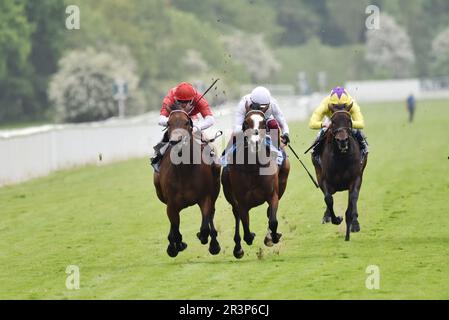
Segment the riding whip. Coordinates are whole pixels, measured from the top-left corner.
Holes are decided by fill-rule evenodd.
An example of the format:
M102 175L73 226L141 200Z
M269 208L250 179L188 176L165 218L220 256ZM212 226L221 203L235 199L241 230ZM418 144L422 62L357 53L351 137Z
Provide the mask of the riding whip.
M198 102L207 94L220 79L218 77L212 84L202 95L198 100Z

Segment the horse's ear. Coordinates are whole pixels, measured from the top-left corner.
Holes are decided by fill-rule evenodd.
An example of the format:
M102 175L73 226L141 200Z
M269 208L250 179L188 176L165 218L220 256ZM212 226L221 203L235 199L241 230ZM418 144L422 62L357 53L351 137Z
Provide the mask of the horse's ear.
M347 110L349 113L350 111L351 110L353 106L353 102L352 102L348 105Z
M336 109L334 105L332 104L328 104L328 109L333 113L337 112L336 111Z
M250 105L248 101L246 101L245 106L245 110L247 114L251 109L251 103Z
M271 105L267 105L267 106L261 109L260 110L265 114L268 109L270 106Z
M169 111L172 112L180 109L179 105L177 105L176 103L168 107Z

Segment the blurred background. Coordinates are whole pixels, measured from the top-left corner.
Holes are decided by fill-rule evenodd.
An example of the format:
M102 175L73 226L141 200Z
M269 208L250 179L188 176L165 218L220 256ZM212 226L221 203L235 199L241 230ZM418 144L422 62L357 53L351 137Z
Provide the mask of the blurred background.
M182 81L189 81L203 93L216 78L221 80L206 97L211 104L218 122L217 129L225 130L231 128L233 111L239 98L257 85L266 85L278 100L289 121L304 120L333 86L344 85L360 103L402 101L413 95L417 100L449 98L449 2L445 0L335 0L252 0L232 1L210 0L200 2L192 0L15 0L0 2L0 148L4 156L0 170L0 184L18 181L75 165L96 162L99 157L105 162L149 155L161 135L157 122L161 101L170 88Z
M341 85L350 80L366 80L445 77L449 75L449 2L445 0L383 0L369 1L341 0L337 1L287 0L199 1L189 0L69 0L17 0L0 2L0 123L3 127L17 123L80 122L104 119L119 114L113 83L120 79L127 84L126 115L135 115L159 108L161 100L168 90L181 81L192 81L200 90L207 88L214 78L220 78L219 88L207 98L215 104L240 97L242 84L261 83L287 85L297 94L308 94L315 91L326 91L336 85ZM370 4L380 9L380 29L371 35L366 25L371 13L365 11ZM73 11L66 11L70 4L79 7L79 29L68 29ZM449 82L440 78L439 84Z

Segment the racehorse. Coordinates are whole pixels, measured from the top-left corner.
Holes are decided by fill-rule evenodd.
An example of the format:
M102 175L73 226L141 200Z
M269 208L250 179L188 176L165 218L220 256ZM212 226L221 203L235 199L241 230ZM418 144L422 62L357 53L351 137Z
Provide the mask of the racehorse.
M318 183L325 197L324 199L327 207L323 219L323 224L330 221L336 225L342 224L343 218L335 215L333 208L333 199L332 195L340 191L349 190L348 206L345 215L346 225L346 233L345 240L350 241L350 232L360 232L360 225L358 221L358 214L357 203L362 182L363 173L367 163L367 155L361 164L361 154L359 144L352 134L352 122L350 113L343 109L331 107L332 115L331 120L331 124L325 134L320 163L315 162L312 156L312 161L315 167Z
M242 221L244 232L244 240L248 245L252 245L255 235L250 230L249 210L266 202L268 203L267 216L269 220L268 225L268 231L264 241L265 245L270 247L279 242L281 234L277 232L278 224L277 218L278 204L286 188L290 166L287 156L279 170L276 163L270 156L271 150L265 143L266 135L266 122L264 112L267 110L252 110L246 105L246 114L243 126L243 132L237 140L236 151L232 158L241 158L240 163L229 163L223 170L221 178L225 197L231 205L235 220L235 231L234 238L235 246L232 254L238 259L243 258L244 252L241 246L240 227L240 221ZM259 156L265 152L264 162Z
M200 232L196 234L202 244L207 244L209 235L211 236L209 252L214 255L220 253L220 246L217 239L217 232L214 225L215 203L220 191L220 166L213 161L206 163L202 160L198 163L193 161L194 149L203 151L206 146L196 140L193 136L193 124L191 119L185 111L173 108L169 116L167 133L169 141L169 146L161 161L160 172L154 174L154 183L158 198L167 205L167 214L171 225L168 237L169 243L167 252L170 257L176 257L178 252L185 250L188 245L182 241L182 236L179 230L180 222L180 210L196 204L200 207L202 218ZM188 153L187 161L177 164L172 161L172 156L182 156L184 152Z

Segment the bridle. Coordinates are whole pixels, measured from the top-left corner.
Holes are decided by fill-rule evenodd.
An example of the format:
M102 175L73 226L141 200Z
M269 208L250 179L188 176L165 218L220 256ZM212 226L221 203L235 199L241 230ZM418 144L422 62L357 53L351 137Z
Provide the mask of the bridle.
M186 111L182 110L175 110L171 111L169 115L168 120L169 121L171 116L175 113L179 113L180 112L185 114L189 120L191 128L192 126L193 128L193 122L190 116ZM167 129L169 125L167 121Z
M190 133L193 127L193 122L191 118L187 112L183 110L174 110L170 112L167 123L166 129L170 128L169 127L169 121L171 117L174 113L182 113L186 115L189 121L189 131ZM171 145L173 146L178 144L185 139L180 139L180 140L173 144Z
M338 110L333 113L330 119L332 122L333 125L333 120L335 116L335 115L343 113L344 114L348 115L351 125L350 127L341 127L334 129L331 130L332 135L334 136L339 132L344 130L348 131L348 134L353 129L352 122L351 113L345 110Z
M246 125L248 117L254 114L258 114L262 116L264 122L266 121L265 118L265 113L263 111L259 110L250 110L245 114L245 118L243 126L243 131L247 130Z
M254 113L256 113L260 115L265 119L265 114L262 110L252 109L254 110L249 110L245 115L245 121L247 117L248 119L248 116Z

